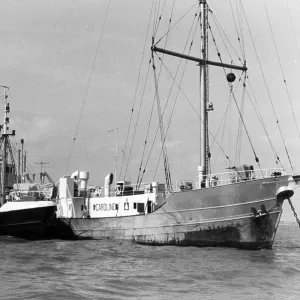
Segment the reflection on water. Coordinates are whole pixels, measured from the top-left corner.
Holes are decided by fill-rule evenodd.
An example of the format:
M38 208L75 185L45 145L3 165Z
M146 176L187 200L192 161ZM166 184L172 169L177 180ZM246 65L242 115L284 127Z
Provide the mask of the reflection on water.
M130 242L100 241L59 241L27 242L22 240L6 237L0 239L0 262L1 266L0 289L0 299L201 299L267 299L300 299L300 229L294 224L285 225L281 224L279 228L273 250L247 251L225 248L199 248L189 247L183 248L171 246L161 247L136 245Z

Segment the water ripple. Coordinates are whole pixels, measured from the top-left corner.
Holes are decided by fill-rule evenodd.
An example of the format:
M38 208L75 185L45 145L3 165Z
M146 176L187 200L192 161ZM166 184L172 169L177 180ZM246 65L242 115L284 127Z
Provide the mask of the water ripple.
M0 299L41 299L45 300L56 299L159 299L200 299L231 299L287 299L291 300L300 298L300 248L299 229L294 226L279 226L277 238L273 250L263 251L245 251L233 249L187 247L183 248L171 246L163 247L136 245L131 242L99 241L53 241L29 242L8 237L0 238L0 277Z

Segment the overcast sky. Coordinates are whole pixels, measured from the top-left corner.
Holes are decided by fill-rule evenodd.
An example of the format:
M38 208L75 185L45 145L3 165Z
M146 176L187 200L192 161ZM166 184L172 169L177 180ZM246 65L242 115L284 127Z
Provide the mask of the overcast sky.
M0 54L0 84L10 86L9 99L11 107L11 128L17 131L16 143L24 137L30 169L35 173L39 172L38 161L50 162L46 170L55 180L65 173L70 157L69 171L82 170L90 171L91 182L102 184L105 175L115 170L115 134L107 131L118 127L118 163L119 168L137 82L152 0L112 0L108 13L77 136L71 158L70 152L103 24L108 1L100 0L9 0L1 0L0 5ZM262 66L295 171L300 171L300 161L299 157L300 141L293 118L276 51L262 0L244 0L244 7ZM300 121L299 84L300 73L299 62L300 24L299 20L300 4L298 0L288 0L290 15L285 1L268 1L267 6L282 66L296 118ZM199 157L198 118L182 95L178 99L168 136L168 147L173 178L195 178ZM250 79L270 136L285 168L291 171L279 133L246 24L244 25L246 56ZM250 104L245 103L245 122L263 168L273 168L275 163L265 135ZM127 174L132 181L136 180L154 91L147 86L145 93L145 107L142 111L132 154L132 160ZM229 96L223 73L213 70L209 73L217 79L212 81L210 95L215 108L212 114L212 132L215 132L224 113ZM228 36L233 36L234 44L238 48L236 33L228 1L211 0L209 5ZM172 50L181 51L191 23L192 13L189 18L184 18L170 33L168 44ZM194 107L198 108L198 68L192 63L183 82L185 90ZM149 34L137 97L139 105L150 53L151 38ZM172 20L178 20L197 0L177 2ZM157 36L162 35L166 30L173 1L167 2ZM220 157L217 148L212 148L212 157L217 163L213 164L214 172L222 172L226 166ZM242 163L254 164L254 157L244 135L245 144L241 158ZM153 152L157 154L148 168L152 176L156 166L159 145ZM221 40L218 45L226 62L231 63ZM283 219L293 220L289 208L286 204ZM231 146L224 142L225 151L229 154L234 153L235 145ZM170 64L170 70L175 71L176 61ZM170 84L171 80L166 74L162 78ZM148 84L153 86L152 72ZM235 131L231 131L231 135L234 142ZM226 132L226 141L232 140ZM197 51L193 49L192 54L197 56ZM295 201L300 201L296 193ZM218 84L220 78L225 82ZM294 24L292 28L290 16ZM163 180L161 170L159 176ZM216 40L219 33L215 32ZM234 6L236 1L231 1Z

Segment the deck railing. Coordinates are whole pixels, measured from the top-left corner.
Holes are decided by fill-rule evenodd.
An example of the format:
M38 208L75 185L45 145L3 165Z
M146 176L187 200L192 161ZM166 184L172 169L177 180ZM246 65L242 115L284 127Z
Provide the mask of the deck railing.
M213 187L218 186L236 183L239 182L271 177L272 176L285 175L285 170L278 168L274 168L272 169L258 169L239 171L241 170L236 170L228 172L218 173L211 174L204 177L201 188ZM139 185L133 184L127 185L123 185L121 189L120 186L109 186L109 197L114 196L125 196L143 194L143 193L152 192L152 183L143 183ZM177 180L175 185L172 186L172 190L177 192L177 191L197 189L200 188L199 183L198 176L195 180ZM88 192L88 196L92 197L97 196L104 197L105 193L105 187L96 187ZM158 192L167 192L164 188L160 189L158 187Z
M119 186L121 185L111 186L109 188L109 197L116 196L136 195L145 193L146 192L152 192L152 184L150 183L142 183L138 185L136 184L125 185ZM97 186L89 192L90 196L90 197L97 196L104 197L105 193L105 187L101 187Z
M274 168L270 169L257 169L240 171L235 170L230 172L217 173L211 174L204 176L204 181L203 179L201 188L218 186L225 185L235 183L243 181L259 179L275 176L281 175L285 175L285 170L281 168ZM192 184L192 189L196 189L200 188L199 183L198 176L195 181L191 180L178 180L174 188L177 192L181 190L186 189Z
M46 194L42 191L14 191L9 193L9 201L18 201L27 200L30 198L36 200L47 200Z

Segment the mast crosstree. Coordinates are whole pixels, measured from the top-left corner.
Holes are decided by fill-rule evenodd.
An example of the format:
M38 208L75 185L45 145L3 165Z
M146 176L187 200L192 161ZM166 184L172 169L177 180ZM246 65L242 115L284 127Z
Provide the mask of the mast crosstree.
M198 187L205 186L206 176L208 173L208 165L210 156L208 142L208 117L207 113L209 109L208 107L209 99L209 88L208 67L209 65L234 70L247 71L247 65L241 66L208 60L208 17L207 12L208 8L206 0L199 0L200 8L200 45L200 58L157 47L156 45L152 45L151 51L161 53L168 55L181 58L199 63L200 69L200 165L198 168Z

